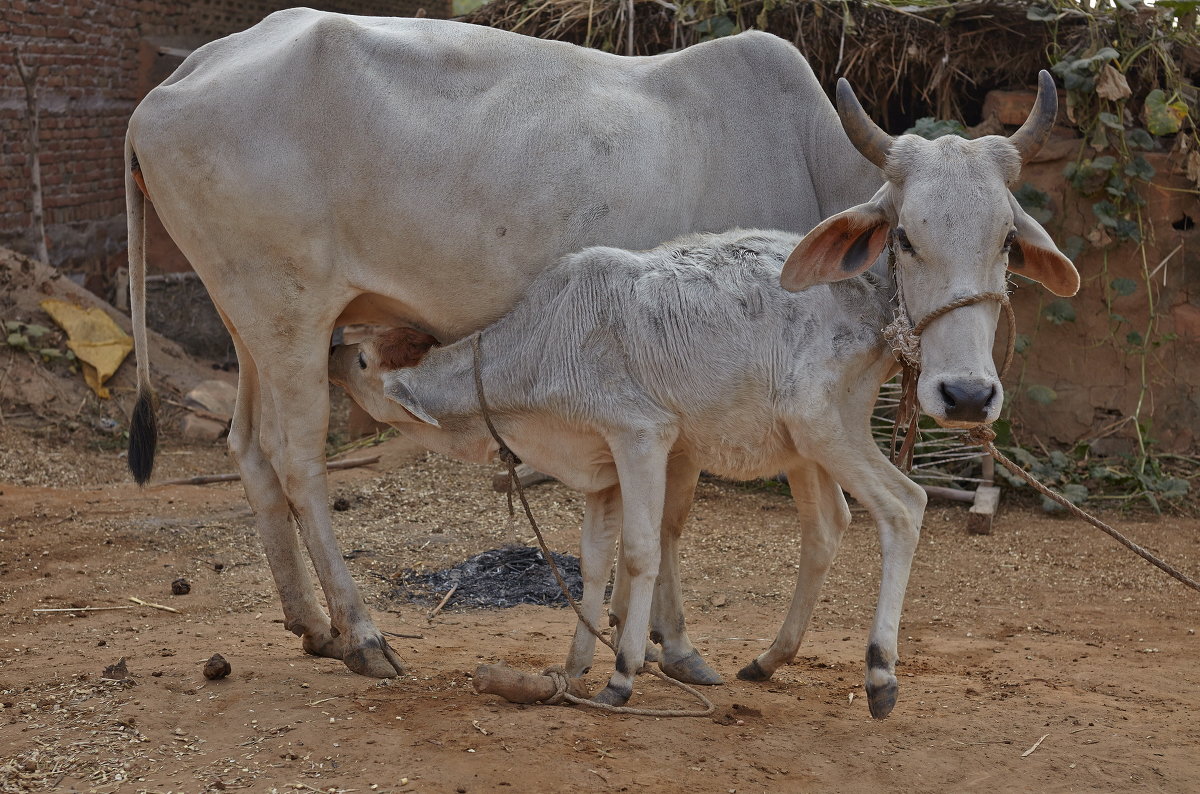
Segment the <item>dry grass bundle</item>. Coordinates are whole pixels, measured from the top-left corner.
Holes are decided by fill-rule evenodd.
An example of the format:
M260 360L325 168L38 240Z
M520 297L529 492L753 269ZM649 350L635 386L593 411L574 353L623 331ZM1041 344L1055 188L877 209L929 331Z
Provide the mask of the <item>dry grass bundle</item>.
M1053 53L1082 49L1119 38L1147 42L1162 40L1161 26L1171 21L1151 8L1124 13L1088 9L1083 0L1052 0L1053 10L1037 11L1028 3L1005 0L963 0L955 3L917 0L894 4L877 0L601 0L493 0L466 17L466 21L629 55L651 55L751 28L766 30L793 42L808 58L823 85L831 86L839 75L848 77L865 106L892 131L899 131L921 115L975 120L987 89L1035 86L1037 70L1047 66ZM1149 57L1136 81L1147 86L1161 85L1162 64Z

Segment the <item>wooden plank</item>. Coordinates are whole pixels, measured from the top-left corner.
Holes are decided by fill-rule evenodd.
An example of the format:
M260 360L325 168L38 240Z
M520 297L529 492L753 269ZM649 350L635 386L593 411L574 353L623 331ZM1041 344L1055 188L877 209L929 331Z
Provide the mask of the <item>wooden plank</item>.
M967 525L968 534L985 535L990 535L992 531L992 525L994 517L997 511L1000 497L1000 487L983 485L976 490L974 502L969 511Z

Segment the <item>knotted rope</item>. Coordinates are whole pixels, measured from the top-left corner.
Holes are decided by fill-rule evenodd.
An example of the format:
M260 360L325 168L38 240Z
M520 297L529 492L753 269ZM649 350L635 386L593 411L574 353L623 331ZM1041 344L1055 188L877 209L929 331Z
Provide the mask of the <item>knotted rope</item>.
M514 487L525 514L534 532L544 557L564 595L582 625L598 640L616 655L616 647L583 614L578 604L571 594L537 523L533 515L515 467L522 462L501 439L492 421L483 386L481 371L481 333L477 333L472 340L474 368L474 378L480 409L489 432L499 446L499 457L508 470L509 480L508 490L510 515L514 514L512 496ZM564 701L613 713L659 717L704 717L713 713L715 706L707 697L690 685L671 678L648 664L644 664L638 673L649 673L697 698L705 706L700 710L674 709L652 709L610 705L579 697L568 692L568 679L563 668L555 665L542 672L555 683L556 693L546 703L553 705Z
M911 470L917 437L917 426L920 414L917 396L917 387L921 367L920 356L920 336L933 321L956 309L987 301L994 301L1001 304L1008 322L1008 332L1006 354L1000 373L1002 379L1011 365L1015 351L1016 329L1015 315L1007 292L984 292L958 299L928 313L914 326L911 321L904 296L902 282L897 266L894 248L888 240L889 268L897 287L897 303L893 321L883 329L882 333L902 367L901 393L891 437L891 458L893 463L906 472ZM898 430L905 426L905 436L898 450Z
M920 335L934 320L960 307L991 300L998 301L1005 311L1009 325L1007 350L1000 376L1007 374L1014 356L1016 329L1015 316L1007 293L987 292L959 299L929 313L915 327L911 324L904 299L902 285L896 266L895 254L889 240L889 267L896 283L898 304L893 322L883 329L883 336L889 343L902 368L901 398L892 434L892 462L906 471L911 469L919 415L916 387L920 371ZM1070 513L1096 527L1136 554L1191 588L1200 591L1200 583L1132 541L1110 526L1096 518L1038 481L1022 468L1001 453L994 444L996 434L989 426L981 424L964 431L964 442L981 447L1005 468L1029 484L1040 493L1066 508ZM897 454L897 430L901 424L907 424L904 441Z

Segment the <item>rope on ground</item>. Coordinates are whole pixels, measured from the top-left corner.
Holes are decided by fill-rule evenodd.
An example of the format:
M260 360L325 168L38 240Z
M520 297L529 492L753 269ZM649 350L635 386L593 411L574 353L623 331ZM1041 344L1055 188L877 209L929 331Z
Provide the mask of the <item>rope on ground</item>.
M501 439L492 421L482 382L481 345L481 333L477 333L473 339L474 377L478 400L485 423L492 437L500 446L499 457L508 470L510 483L508 489L510 516L513 512L512 493L514 489L546 560L565 597L582 625L598 640L616 654L616 647L583 614L578 604L572 596L534 517L516 471L520 460ZM665 717L703 717L711 715L715 710L715 705L703 694L690 685L671 678L661 671L645 663L637 673L649 673L697 698L703 705L703 709L654 709L610 705L579 697L567 691L569 680L561 666L548 667L543 673L555 683L556 693L545 703L556 704L564 701L612 713L640 716Z
M1002 454L994 445L995 433L991 428L985 425L979 425L967 431L965 435L965 441L980 446L1007 469L1028 483L1037 491L1061 505L1077 517L1089 523L1107 534L1119 543L1179 581L1200 592L1200 583L1132 541L1115 529L1075 505L1063 496L1053 491L1038 481L1021 467Z

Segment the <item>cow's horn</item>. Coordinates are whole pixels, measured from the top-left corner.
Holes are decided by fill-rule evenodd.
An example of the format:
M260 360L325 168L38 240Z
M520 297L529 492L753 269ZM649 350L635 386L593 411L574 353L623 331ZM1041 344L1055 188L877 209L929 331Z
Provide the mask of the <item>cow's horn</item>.
M892 137L871 120L856 97L848 81L844 78L839 78L836 90L837 109L843 129L857 150L865 157L879 168L884 168L893 141Z
M1057 113L1057 92L1053 79L1048 71L1042 69L1039 73L1039 81L1037 97L1029 116L1022 126L1007 139L1018 149L1023 163L1028 163L1040 149L1052 131Z

